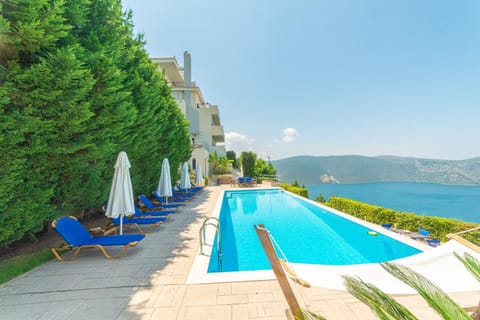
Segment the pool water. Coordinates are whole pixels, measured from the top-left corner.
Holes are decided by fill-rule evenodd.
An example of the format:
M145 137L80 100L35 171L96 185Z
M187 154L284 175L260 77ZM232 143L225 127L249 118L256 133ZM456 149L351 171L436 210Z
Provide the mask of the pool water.
M270 266L253 225L264 224L280 247L288 261L295 263L333 265L343 265L382 262L410 256L422 251L380 233L373 235L369 234L370 229L357 223L302 199L291 195L279 189L233 190L225 191L223 199L219 218L221 226L221 256L219 260L218 247L213 247L208 269L208 273L217 272L267 270ZM277 250L279 257L283 255Z

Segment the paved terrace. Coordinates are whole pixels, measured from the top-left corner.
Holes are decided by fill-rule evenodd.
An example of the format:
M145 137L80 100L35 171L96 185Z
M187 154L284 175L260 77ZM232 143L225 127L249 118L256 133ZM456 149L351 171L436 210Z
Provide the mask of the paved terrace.
M187 276L198 249L198 235L201 224L213 209L222 186L207 188L177 214L151 233L136 247L129 250L123 259L105 260L100 252L94 249L82 251L74 262L60 262L53 260L7 283L0 287L0 318L5 320L14 319L87 319L91 320L126 319L169 319L196 320L203 319L222 320L237 319L248 320L285 319L286 302L276 281L226 282L227 283L186 285ZM356 320L376 319L369 309L346 292L317 288L301 289L300 298L314 311L329 319ZM395 297L421 319L440 319L418 295L405 295ZM478 302L479 292L452 294L453 299L463 306L475 306Z

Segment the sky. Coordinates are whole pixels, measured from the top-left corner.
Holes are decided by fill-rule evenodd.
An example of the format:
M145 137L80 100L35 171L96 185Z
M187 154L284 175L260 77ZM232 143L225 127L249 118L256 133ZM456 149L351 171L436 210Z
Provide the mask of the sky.
M390 155L452 160L467 159L480 156L480 0L453 1L435 0L334 0L235 0L122 0L123 7L132 11L136 34L143 34L150 57L175 57L183 67L183 51L190 51L192 62L192 78L200 88L207 102L218 105L225 133L227 150L255 152L261 158L274 160L299 155L363 155L367 156Z

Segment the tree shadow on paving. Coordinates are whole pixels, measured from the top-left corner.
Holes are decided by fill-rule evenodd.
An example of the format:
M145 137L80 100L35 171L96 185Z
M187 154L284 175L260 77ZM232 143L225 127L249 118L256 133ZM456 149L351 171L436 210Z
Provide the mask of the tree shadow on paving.
M177 304L173 299L180 299L182 290L186 290L185 281L198 248L198 232L202 221L210 215L215 205L215 200L219 193L218 189L205 188L202 192L184 206L166 222L146 235L145 239L137 246L128 250L122 259L105 259L98 249L82 250L75 261L66 262L51 261L7 283L0 287L0 313L7 319L37 317L43 314L50 319L63 319L70 316L77 318L87 317L91 319L115 319L119 318L138 319L145 317L145 313L153 312L160 306L171 306ZM109 220L101 216L82 222L86 227L102 225ZM50 240L42 242L44 249L63 240L55 234ZM111 254L116 254L121 248L107 248Z
M60 246L64 241L58 233L50 226L43 232L38 233L31 237L30 236L26 236L21 240L15 242L6 247L0 248L0 261L2 261L17 256L33 253L43 249L47 249ZM104 216L103 212L99 208L96 212L84 218L79 217L79 221L88 229L96 227L102 227L108 224L109 220L108 218Z

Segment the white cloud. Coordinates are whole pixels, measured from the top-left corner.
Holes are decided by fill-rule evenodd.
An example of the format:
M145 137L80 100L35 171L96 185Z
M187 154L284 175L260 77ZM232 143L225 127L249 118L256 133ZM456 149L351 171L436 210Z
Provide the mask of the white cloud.
M287 143L295 141L299 133L296 129L292 128L285 128L283 132L283 136L282 140Z
M246 150L250 150L255 141L253 138L250 138L240 133L234 132L227 132L225 135L225 146L227 150L242 151Z

